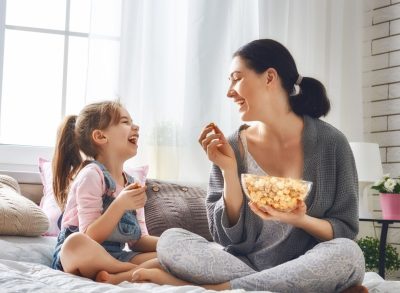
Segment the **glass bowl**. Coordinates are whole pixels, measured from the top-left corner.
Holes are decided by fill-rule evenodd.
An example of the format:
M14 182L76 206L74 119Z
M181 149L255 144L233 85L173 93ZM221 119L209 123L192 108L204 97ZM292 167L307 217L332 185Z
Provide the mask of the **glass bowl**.
M279 211L284 212L290 212L298 207L298 201L304 201L310 192L312 186L312 182L289 178L278 177L265 175L266 176L244 173L241 177L242 186L245 193L249 200L257 204L258 207L262 209L266 206L270 206Z

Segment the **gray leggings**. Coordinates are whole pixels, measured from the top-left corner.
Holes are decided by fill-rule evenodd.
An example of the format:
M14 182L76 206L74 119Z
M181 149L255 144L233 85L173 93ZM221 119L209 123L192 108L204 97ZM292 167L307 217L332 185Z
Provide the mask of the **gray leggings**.
M361 284L364 276L364 258L361 250L355 242L344 238L340 238L320 243L300 257L272 268L259 271L255 271L239 258L223 250L219 247L200 236L179 228L174 228L166 231L162 234L158 242L157 249L158 258L162 266L168 271L180 279L197 284L215 284L229 281L232 289L259 290L266 290L276 292L339 292L353 285Z

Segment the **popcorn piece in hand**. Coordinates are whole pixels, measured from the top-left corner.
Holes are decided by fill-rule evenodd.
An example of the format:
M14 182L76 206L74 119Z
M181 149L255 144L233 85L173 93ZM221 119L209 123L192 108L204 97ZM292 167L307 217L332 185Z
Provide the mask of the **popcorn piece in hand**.
M138 182L134 182L132 186L133 189L138 189L142 187Z
M298 204L298 200L304 200L310 191L312 183L311 182L288 178L284 178L271 176L261 176L250 174L242 174L241 178L242 180L242 185L246 194L249 199L257 204L261 208L266 206L270 206L277 210L284 212L289 212L295 209Z
M215 131L216 126L215 123L212 122L208 124L207 127L210 127Z

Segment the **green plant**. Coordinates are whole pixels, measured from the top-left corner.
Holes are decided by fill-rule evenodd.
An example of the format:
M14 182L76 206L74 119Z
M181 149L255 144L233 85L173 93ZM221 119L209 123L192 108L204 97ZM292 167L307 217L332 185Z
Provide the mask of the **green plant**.
M400 193L400 178L390 178L390 174L385 174L381 179L374 183L372 187L370 188L377 190L381 193L389 193L396 194Z
M379 255L379 243L380 243L378 239L374 237L366 236L356 241L359 246L363 252L365 259L365 267L367 271L374 271L378 269ZM396 271L400 269L400 258L398 253L392 245L388 244L386 245L385 264L385 269L388 271Z

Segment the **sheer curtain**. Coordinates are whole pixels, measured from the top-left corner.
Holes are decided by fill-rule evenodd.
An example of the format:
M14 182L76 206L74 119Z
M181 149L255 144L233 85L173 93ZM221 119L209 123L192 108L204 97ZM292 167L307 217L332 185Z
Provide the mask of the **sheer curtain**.
M344 0L286 0L278 1L270 0L268 1L259 1L260 7L260 37L273 38L285 44L292 53L296 61L299 72L304 76L310 76L319 79L326 87L331 103L331 112L324 119L338 128L352 141L363 141L362 84L362 23L363 1L359 0L348 1Z
M191 0L138 0L134 1L124 0L122 6L120 44L116 92L141 128L138 155L129 164L150 164L149 177L179 181L203 183L207 181L210 164L204 154L197 141L201 129L209 122L216 122L226 134L233 132L240 123L235 105L226 97L229 69L232 53L243 44L258 38L273 38L287 46L294 56L301 74L318 78L326 85L332 104L332 110L326 120L344 132L350 140L362 140L361 68L361 23L362 1L328 0L269 0Z
M107 0L89 0L91 9L90 14L90 27L87 51L87 65L84 104L106 99L117 98L119 95L120 63L122 12L122 0L115 0L111 1ZM83 107L81 106L76 110L77 112Z
M239 123L237 116L226 96L228 71L232 52L241 45L258 37L258 6L256 1L181 1L145 0L141 1L125 1L121 45L122 46L120 80L121 98L141 127L140 145L138 158L133 160L136 164L149 163L151 177L189 182L206 182L210 165L197 141L200 131L207 123L214 121L227 133L231 132Z

